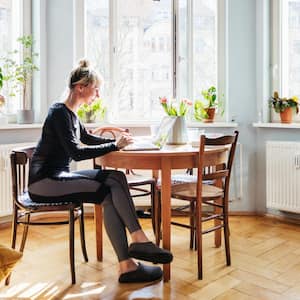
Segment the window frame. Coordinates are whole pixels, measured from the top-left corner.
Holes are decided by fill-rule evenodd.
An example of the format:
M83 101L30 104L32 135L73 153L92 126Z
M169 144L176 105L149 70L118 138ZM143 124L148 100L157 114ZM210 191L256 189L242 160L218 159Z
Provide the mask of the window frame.
M227 47L228 27L227 17L228 15L228 0L217 1L217 72L217 90L219 95L224 95L224 116L217 116L217 121L224 121L228 120L229 113L226 109L228 106L228 55ZM117 64L114 59L116 40L116 34L117 22L116 18L118 6L117 4L117 0L110 0L109 11L110 22L109 31L109 52L110 78L112 78L109 83L109 93L111 100L113 90ZM191 99L193 98L193 68L191 67L193 64L193 28L192 12L195 0L187 0L187 16L188 42L187 49L189 63L187 75L188 79L188 93L186 96ZM178 49L179 45L174 45L174 37L171 42L172 55L173 93L173 97L179 96L181 92L177 89L180 86L178 82L179 78L176 75L176 69L178 71L180 59ZM171 36L180 38L179 31L175 32L176 28L178 28L178 14L179 0L171 0L172 19L173 17ZM85 25L85 9L82 9L84 0L75 1L75 12L76 10L75 21L76 27ZM82 48L86 49L86 45L82 46L85 39L85 30L79 30L80 34L73 38L75 39L74 45L76 54L85 52ZM117 123L122 123L125 121L114 118L108 120ZM112 103L112 111L117 110L116 103ZM133 120L132 123L141 123L141 120ZM73 56L78 60L78 55ZM197 120L191 123L198 123Z
M6 50L7 52L17 49L20 54L17 58L17 62L20 62L22 59L22 51L20 43L16 42L18 38L25 35L31 35L32 32L31 27L32 22L31 19L32 14L31 13L32 6L31 5L31 0L11 0L12 13L10 23L11 21L11 32L12 32L10 44L11 44L11 48ZM15 95L13 102L17 102L17 105L10 105L8 101L8 114L16 114L18 109L20 109L21 105L21 99L22 95ZM31 97L31 91L29 91L29 97Z

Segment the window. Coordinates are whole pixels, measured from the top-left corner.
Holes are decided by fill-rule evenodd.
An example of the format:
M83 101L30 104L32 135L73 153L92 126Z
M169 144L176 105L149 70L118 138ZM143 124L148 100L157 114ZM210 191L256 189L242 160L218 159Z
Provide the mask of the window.
M159 96L165 96L170 97L174 96L195 99L201 95L201 90L206 89L212 85L218 86L220 80L218 70L218 36L226 31L218 32L218 0L162 0L158 1L148 0L85 0L86 26L86 43L87 55L104 75L105 84L102 94L104 101L110 101L110 117L115 121L144 121L159 120L164 113L159 104Z
M20 18L23 4L23 0L0 0L0 53L0 57L6 56L8 52L18 48L17 38L21 36L23 31L23 18ZM3 93L6 99L6 113L14 113L20 106L20 95L13 97L8 97L8 91L7 84L8 83L4 82L3 90L0 91Z
M274 1L273 14L273 90L279 90L280 95L287 97L295 95L300 96L300 80L299 82L300 74L300 0L278 0Z

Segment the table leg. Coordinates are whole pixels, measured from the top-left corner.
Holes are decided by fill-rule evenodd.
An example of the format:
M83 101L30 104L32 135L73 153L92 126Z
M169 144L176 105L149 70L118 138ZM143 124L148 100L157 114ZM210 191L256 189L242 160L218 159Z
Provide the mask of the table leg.
M98 262L103 260L103 238L102 219L102 206L99 204L95 204L94 207L94 221L95 225L96 241L96 252Z
M162 210L161 208L162 214L162 232L163 248L170 250L171 248L170 228L171 216L171 203L170 205L171 199L171 163L169 158L162 158L161 175L161 198ZM164 264L163 266L164 278L165 283L170 280L170 264Z

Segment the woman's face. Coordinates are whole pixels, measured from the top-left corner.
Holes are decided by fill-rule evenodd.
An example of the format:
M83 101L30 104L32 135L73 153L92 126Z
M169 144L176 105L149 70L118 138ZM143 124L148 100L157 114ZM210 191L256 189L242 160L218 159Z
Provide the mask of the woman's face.
M100 95L99 92L99 85L96 83L92 83L88 85L83 87L82 92L82 94L83 102L87 104L91 104L97 97L98 99Z

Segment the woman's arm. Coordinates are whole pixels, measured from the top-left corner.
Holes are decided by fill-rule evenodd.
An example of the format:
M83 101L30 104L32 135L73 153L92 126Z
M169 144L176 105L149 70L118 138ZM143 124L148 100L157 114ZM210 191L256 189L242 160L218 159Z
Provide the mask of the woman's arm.
M53 112L52 121L52 126L54 130L59 141L65 150L71 158L77 161L88 159L103 155L112 151L118 150L116 143L111 141L96 145L84 146L80 144L80 141L76 135L76 129L71 114L64 110L60 109ZM103 139L100 140L103 141Z
M84 126L80 123L80 131L81 135L80 138L81 142L87 145L97 145L106 143L113 142L115 141L115 137L111 139L109 138L105 138L100 136L102 135L96 135L97 131L93 131L92 133L89 133Z

